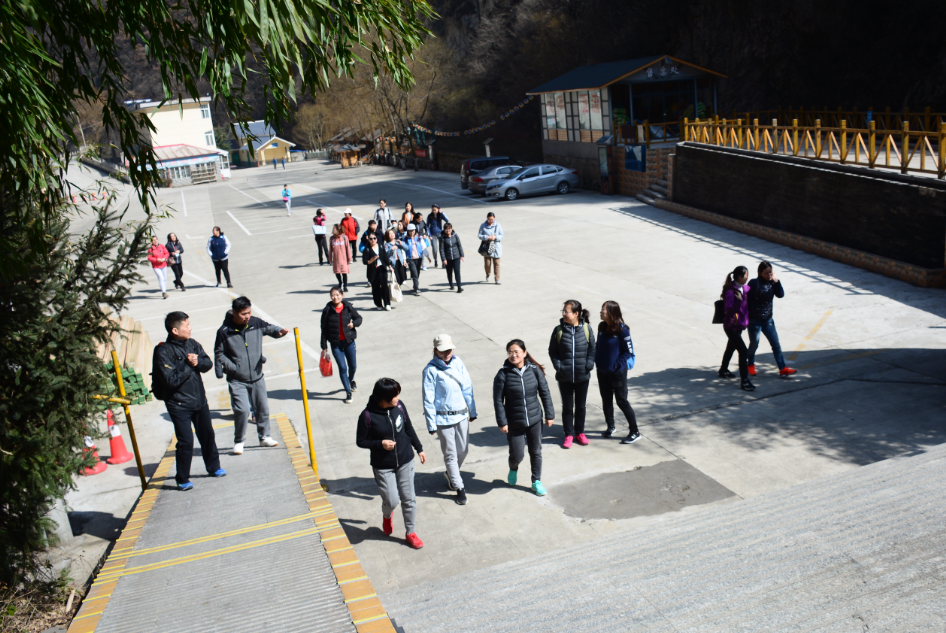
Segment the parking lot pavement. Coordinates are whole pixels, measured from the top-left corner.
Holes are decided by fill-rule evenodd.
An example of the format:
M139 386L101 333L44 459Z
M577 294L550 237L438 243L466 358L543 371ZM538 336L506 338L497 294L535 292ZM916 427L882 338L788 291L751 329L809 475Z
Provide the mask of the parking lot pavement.
M575 543L605 537L624 526L660 522L660 512L697 512L708 504L729 503L946 442L946 415L942 397L946 371L946 293L920 288L657 209L627 198L584 192L497 202L461 191L458 175L371 167L344 170L322 162L304 162L276 172L237 169L231 182L161 191L160 200L175 207L174 217L159 221L159 235L174 231L185 241L189 290L162 301L148 269L128 312L146 324L154 341L164 339L160 317L174 308L190 312L197 339L209 350L231 296L248 295L258 316L302 332L319 473L329 486L332 503L379 593ZM492 413L491 385L509 339L522 338L535 358L549 369L547 347L565 299L577 299L596 315L604 299L619 301L634 338L638 363L629 378L629 396L645 438L630 447L599 437L604 424L594 376L590 390L587 427L591 445L563 450L559 409L554 427L544 433L544 499L505 484L507 446ZM381 196L398 216L406 200L425 213L437 202L455 226L466 252L463 295L449 292L442 268L421 273L421 297L408 295L392 312L375 312L361 263L352 265L349 297L365 316L357 338L359 391L352 405L345 405L338 376L318 376L319 314L335 281L329 266L320 267L310 226L316 208L325 209L332 224L350 207L364 229ZM427 546L418 552L381 533L379 499L366 452L354 445L355 422L377 377L396 378L430 460L417 470L418 532ZM773 263L787 296L775 302L775 318L785 355L799 371L792 380L779 379L767 342L760 345L755 393L716 377L726 338L710 319L726 273L741 264L753 271L763 258ZM463 468L470 503L456 506L442 476L443 465L436 439L423 432L419 375L430 357L433 336L449 332L472 375L480 416L471 426L471 452ZM286 339L266 346L270 410L287 412L298 430L304 426L294 346ZM475 232L491 210L504 230L501 286L486 282ZM234 292L212 287L213 268L203 248L214 225L220 226L234 245L229 258ZM224 383L208 376L211 405L222 418L231 415ZM675 499L640 488L660 482L698 492ZM278 194L285 182L293 192L292 216L287 218ZM561 401L551 380L556 408ZM395 538L402 527L395 513Z

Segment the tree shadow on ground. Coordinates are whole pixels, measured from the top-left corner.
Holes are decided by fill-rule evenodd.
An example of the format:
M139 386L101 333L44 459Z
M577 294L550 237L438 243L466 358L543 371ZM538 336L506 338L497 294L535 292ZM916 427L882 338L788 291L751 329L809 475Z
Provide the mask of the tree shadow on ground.
M759 451L800 442L813 452L836 460L863 465L946 442L946 350L930 349L834 349L799 353L791 365L800 370L792 379L779 379L775 366L757 363L761 375L751 378L757 388L753 393L740 390L738 379L718 379L715 368L675 368L632 376L628 381L630 402L634 405L635 394L647 394L650 404L637 406L638 422L645 436L652 425L655 433L669 442L685 442L696 426L704 433L709 427L723 436L722 441Z

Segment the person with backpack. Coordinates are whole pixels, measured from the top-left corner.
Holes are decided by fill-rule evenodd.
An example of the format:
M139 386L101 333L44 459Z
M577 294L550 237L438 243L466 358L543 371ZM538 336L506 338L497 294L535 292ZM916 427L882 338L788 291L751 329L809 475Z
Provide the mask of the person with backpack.
M563 406L562 418L564 430L563 448L569 449L575 440L581 445L588 445L589 441L584 432L587 396L591 374L595 362L596 342L589 323L590 313L576 300L569 300L564 303L560 323L553 331L549 346L549 354L558 384Z
M378 228L382 234L386 234L388 230L394 227L395 223L393 216L389 208L387 209L386 200L382 198L379 201L379 207L375 212L374 219L377 223Z
M319 208L316 213L316 215L313 219L313 230L318 252L320 266L324 264L323 253L326 260L331 262L326 241L326 234L327 230L326 223L326 217L323 213L323 209Z
M282 338L290 331L252 316L252 305L248 297L242 296L233 301L230 316L217 331L214 349L217 378L226 376L234 415L234 443L233 454L239 455L243 453L246 428L251 409L255 414L258 436L260 447L274 447L279 444L270 437L269 406L263 366L266 361L262 354L262 337Z
M431 211L427 218L428 233L432 243L432 247L434 258L434 267L438 267L438 254L443 252L443 248L440 244L444 230L444 224L449 222L449 218L442 212L439 204L432 204ZM441 254L440 261L446 262Z
M528 353L523 340L515 339L506 344L507 359L495 377L493 385L493 399L496 422L502 432L506 434L509 447L509 472L506 480L511 487L516 485L519 464L524 460L524 449L528 446L532 476L532 489L538 497L547 494L541 482L542 468L542 421L550 428L554 422L554 408L543 367Z
M456 277L457 293L463 293L461 282L460 267L461 262L465 261L464 253L459 236L455 234L452 224L448 222L444 226L443 233L439 240L440 255L446 269L450 290L454 290L453 278Z
M746 391L753 391L755 388L748 378L748 350L742 338L742 332L749 326L748 305L748 292L750 288L745 284L748 279L748 269L744 266L737 266L726 278L721 295L724 313L723 322L723 328L727 338L727 343L718 374L720 378L733 378L734 376L729 370L729 364L734 352L738 352L738 360L741 383L740 388Z
M152 391L156 399L163 401L174 428L177 441L175 449L176 471L175 477L179 491L193 490L193 485L190 481L190 469L193 456L194 434L192 427L196 432L206 470L211 477L224 477L227 473L221 467L208 403L201 375L213 369L213 363L198 342L191 337L192 331L188 314L176 310L165 317L165 326L168 336L166 342L157 344L153 353Z
M630 330L624 322L619 304L609 300L602 305L596 346L595 361L603 411L607 427L603 435L606 439L612 437L616 429L614 414L614 399L629 424L629 434L621 440L621 444L633 444L641 438L636 421L636 415L628 401L627 374L634 364L635 356Z
M416 451L422 465L426 463L426 455L404 405L399 398L402 386L392 378L381 378L375 384L367 405L358 418L356 432L356 446L370 450L370 461L382 501L382 529L387 536L393 534L393 513L400 502L406 533L405 542L414 549L420 549L425 545L416 533L416 497L414 487L414 452Z
M351 254L357 253L357 243L360 230L360 226L356 218L353 217L353 213L350 208L346 208L344 212L344 217L341 222L341 225L344 231L346 238L350 241Z
M484 258L484 265L486 273L486 281L489 282L491 271L491 264L495 271L495 284L501 284L500 277L500 260L502 253L502 247L501 242L504 236L501 226L497 223L493 212L488 212L486 221L480 227L478 233L478 238L482 241L478 251Z
M461 359L454 354L455 347L449 334L441 334L433 339L433 356L422 372L422 393L426 424L430 434L438 436L444 458L446 480L448 488L457 493L455 501L459 506L468 503L460 469L469 451L469 424L477 418L476 408L471 377Z
M784 291L781 282L776 276L771 264L763 260L758 267L758 278L748 281L748 310L749 314L748 329L749 344L747 354L747 367L748 375L753 376L757 375L755 364L755 356L760 340L760 334L764 334L772 349L779 371L779 376L785 379L798 371L787 366L781 348L773 316L773 306L774 298L784 298Z
M177 237L175 233L169 233L167 237L167 242L165 246L169 254L169 258L168 262L175 276L174 282L174 286L180 288L181 291L187 291L183 281L182 254L184 253L184 249L183 245Z
M151 241L151 246L147 252L147 259L151 264L158 281L160 290L164 299L168 298L166 283L167 279L167 263L170 256L165 246L160 243L157 236L152 236Z
M209 239L207 243L207 252L211 259L215 270L216 280L216 287L220 287L222 270L227 284L227 288L232 288L230 274L228 268L228 256L231 249L231 243L219 226L213 227L213 234Z
M288 188L288 184L284 184L284 187L281 193L285 206L287 212L287 216L291 216L291 194Z
M325 351L330 347L339 370L339 376L346 393L344 402L349 405L352 401L352 392L357 390L357 385L354 379L357 366L355 341L357 334L357 328L361 326L363 319L351 303L345 299L342 287L336 286L330 290L330 300L323 309L320 321L321 331L321 351Z

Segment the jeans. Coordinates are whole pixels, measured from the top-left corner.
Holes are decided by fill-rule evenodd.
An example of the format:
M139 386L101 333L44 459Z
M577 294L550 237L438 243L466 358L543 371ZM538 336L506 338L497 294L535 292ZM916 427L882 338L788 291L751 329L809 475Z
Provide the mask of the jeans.
M338 343L331 343L331 349L337 365L339 369L339 376L347 395L347 393L352 393L351 382L354 379L357 366L356 359L356 346L355 341L342 341Z
M406 534L414 533L416 524L416 499L414 489L414 459L396 469L373 469L376 481L378 485L382 503L382 513L385 518L390 518L400 501L406 531Z
M562 417L565 437L584 433L587 396L590 380L578 383L563 381L558 382L559 389L562 400L563 412Z
M188 483L190 476L190 469L193 455L194 435L191 426L195 428L205 467L208 474L212 474L220 468L219 456L215 441L215 433L213 427L208 404L206 402L201 409L197 410L184 409L171 403L166 403L166 408L174 426L177 442L175 450L176 460L176 480L178 484Z
M455 274L457 289L461 288L461 279L460 270L461 260L457 259L449 260L444 262L447 274L448 281L452 286L454 276Z
M542 422L540 421L526 428L508 429L507 440L509 447L509 454L508 463L511 471L517 471L519 464L523 461L526 444L528 446L533 483L541 480L542 458Z
M421 271L422 257L417 259L408 259L407 262L412 276L413 288L415 292L419 291L419 276Z
M251 409L255 414L255 421L257 428L257 433L260 440L270 435L270 427L268 398L265 379L261 379L255 382L247 383L236 381L228 382L232 408L234 413L234 443L244 443L246 427Z
M786 365L780 344L773 317L765 321L750 319L748 330L749 343L747 355L747 364L752 366L755 362L755 354L758 348L760 340L760 334L764 334L770 344L777 364L780 370L784 369Z
M152 268L157 278L161 292L166 294L167 286L167 270L166 266L161 268Z
M221 281L221 271L222 271L228 286L232 286L230 275L228 268L228 258L223 260L213 260L217 284L219 285Z
M325 242L325 235L315 235L315 245L319 252L319 267L328 257L328 246ZM322 254L325 253L325 259L322 259Z
M615 428L614 409L613 399L617 399L617 405L624 414L629 426L629 434L638 433L638 427L636 421L636 416L627 398L627 369L607 373L598 370L599 391L602 399L602 407L606 423L609 429Z
M746 381L748 378L747 348L742 338L742 330L730 330L723 328L728 338L728 339L721 366L721 371L728 370L731 359L734 352L738 353L739 372L741 380Z

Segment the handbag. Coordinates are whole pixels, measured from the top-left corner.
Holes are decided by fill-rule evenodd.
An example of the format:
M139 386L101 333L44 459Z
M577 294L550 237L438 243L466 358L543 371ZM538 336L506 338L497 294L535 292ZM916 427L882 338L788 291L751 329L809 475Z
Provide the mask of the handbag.
M332 362L331 361L327 350L322 350L320 357L320 361L319 365L321 374L324 377L328 377L332 376L333 372Z
M712 321L713 324L724 324L724 301L721 299L715 301L714 308L714 315Z
M485 256L489 253L490 247L490 240L482 240L480 245L478 249L478 253L483 256Z
M403 299L403 295L399 285L393 275L389 270L389 280L388 282L391 300L393 302L400 303Z

